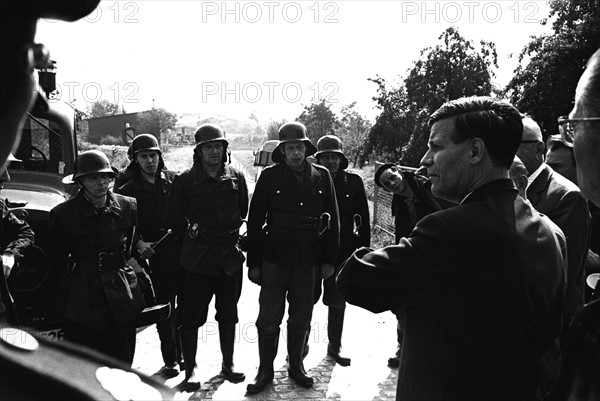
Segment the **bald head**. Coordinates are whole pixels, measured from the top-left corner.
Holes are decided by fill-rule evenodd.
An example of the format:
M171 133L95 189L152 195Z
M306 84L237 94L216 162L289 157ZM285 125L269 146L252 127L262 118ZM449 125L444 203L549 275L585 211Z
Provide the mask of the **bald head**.
M523 133L522 142L536 141L543 142L543 139L541 129L537 123L529 116L525 116L522 121L523 123Z
M522 119L523 125L523 135L520 146L517 151L517 155L527 169L530 175L531 174L536 171L544 161L545 144L544 144L541 130L539 126L531 117L524 115Z

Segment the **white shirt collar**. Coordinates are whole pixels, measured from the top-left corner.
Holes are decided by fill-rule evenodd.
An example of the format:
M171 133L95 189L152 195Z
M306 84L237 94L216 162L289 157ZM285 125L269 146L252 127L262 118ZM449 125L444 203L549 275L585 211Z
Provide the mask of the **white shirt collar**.
M528 189L529 187L533 182L540 174L545 167L546 165L545 161L544 163L543 161L536 171L531 174L528 178L528 182L527 187Z

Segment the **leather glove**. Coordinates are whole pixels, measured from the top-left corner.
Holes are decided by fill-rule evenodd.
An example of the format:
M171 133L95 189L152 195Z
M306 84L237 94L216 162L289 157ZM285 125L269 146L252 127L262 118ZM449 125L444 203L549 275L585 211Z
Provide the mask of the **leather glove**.
M260 267L249 267L248 273L248 277L251 282L260 286L261 284L262 268Z

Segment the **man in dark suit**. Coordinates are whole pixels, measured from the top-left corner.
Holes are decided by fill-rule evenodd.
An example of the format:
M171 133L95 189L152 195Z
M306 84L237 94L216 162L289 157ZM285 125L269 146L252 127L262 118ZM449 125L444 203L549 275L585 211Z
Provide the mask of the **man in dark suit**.
M537 211L547 216L560 227L567 239L568 251L567 280L567 290L563 320L566 327L575 312L583 306L584 300L584 263L587 255L591 218L587 204L576 185L556 172L544 162L544 144L541 130L537 123L528 116L523 116L523 137L517 153L527 168L528 172L528 179L527 198Z
M522 124L519 112L510 104L485 97L481 98L465 98L446 103L430 117L429 149L421 161L431 182L433 195L459 204L454 207L431 214L419 221L409 237L401 239L400 244L373 251L362 247L348 259L337 277L338 287L349 302L378 313L403 306L406 312L406 329L397 389L397 400L447 399L480 400L534 399L539 379L537 358L547 350L560 329L564 297L565 239L559 229L537 213L530 204L521 198L509 177L508 171L522 137Z

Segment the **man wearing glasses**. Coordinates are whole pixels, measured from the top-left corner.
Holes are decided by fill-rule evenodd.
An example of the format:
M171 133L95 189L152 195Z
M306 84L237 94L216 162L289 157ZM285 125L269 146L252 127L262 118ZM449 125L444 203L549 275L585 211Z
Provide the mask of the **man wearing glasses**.
M523 115L523 136L517 154L527 168L528 176L527 198L538 211L548 217L561 228L567 239L568 252L567 277L567 286L563 321L566 326L575 312L584 305L584 264L587 253L590 224L590 216L587 204L576 185L553 170L544 161L545 148L540 127L531 117Z
M573 144L575 157L577 165L577 175L580 188L584 197L592 202L597 206L600 206L600 101L600 49L593 54L588 63L587 68L581 77L577 86L575 97L575 105L568 118L561 117L558 121L560 133L565 142Z

